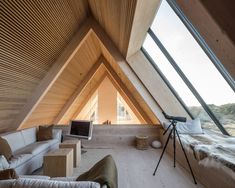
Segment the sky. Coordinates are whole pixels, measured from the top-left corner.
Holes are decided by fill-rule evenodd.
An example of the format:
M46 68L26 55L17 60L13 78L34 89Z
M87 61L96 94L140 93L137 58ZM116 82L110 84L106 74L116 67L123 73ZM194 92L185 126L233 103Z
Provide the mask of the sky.
M152 25L151 28L184 73L196 89L207 104L211 104L220 105L230 103L235 103L235 94L219 72L201 48L184 25L165 0L163 0ZM178 75L171 66L167 60L152 40L150 36L147 36L144 46L148 52L171 83L184 101L189 106L199 106L198 102Z

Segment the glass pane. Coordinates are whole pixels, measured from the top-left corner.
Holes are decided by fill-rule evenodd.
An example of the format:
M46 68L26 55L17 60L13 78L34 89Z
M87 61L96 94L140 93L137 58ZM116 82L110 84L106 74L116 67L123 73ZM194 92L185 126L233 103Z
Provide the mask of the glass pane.
M215 115L230 134L235 135L235 95L233 91L222 76L190 33L169 5L165 0L163 0L151 28L167 50L187 77ZM194 103L191 103L190 106L194 106Z
M208 115L201 106L200 104L191 92L178 74L168 61L167 59L150 36L151 35L147 34L143 47L148 53L162 72L174 88L178 94L183 100L184 102L187 106L194 117L199 117L201 121L203 128L210 128L216 131L220 132L220 131Z

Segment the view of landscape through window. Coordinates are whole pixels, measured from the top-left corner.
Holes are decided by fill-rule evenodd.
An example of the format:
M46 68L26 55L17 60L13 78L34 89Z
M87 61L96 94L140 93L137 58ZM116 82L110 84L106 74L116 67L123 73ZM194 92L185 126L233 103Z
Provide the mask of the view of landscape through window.
M199 45L178 17L166 1L167 0L163 0L152 25L151 28L155 34L189 80L214 114L224 127L231 135L235 135L235 96L234 92ZM143 46L172 85L188 107L191 112L195 117L199 117L204 127L211 128L215 130L218 130L211 119L203 109L198 101L187 87L161 51L150 36L148 35Z

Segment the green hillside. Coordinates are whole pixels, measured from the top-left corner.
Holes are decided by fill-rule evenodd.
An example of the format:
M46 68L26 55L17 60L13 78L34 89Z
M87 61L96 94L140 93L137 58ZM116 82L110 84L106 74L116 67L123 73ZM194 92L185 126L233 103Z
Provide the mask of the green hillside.
M228 103L230 104L226 104L219 106L217 106L212 104L208 105L211 110L219 120L226 129L230 134L235 136L235 103ZM211 128L215 130L218 130L218 128L214 126L214 123L202 107L193 106L188 108L190 109L190 110L194 116L195 117L199 117L201 121L203 127Z

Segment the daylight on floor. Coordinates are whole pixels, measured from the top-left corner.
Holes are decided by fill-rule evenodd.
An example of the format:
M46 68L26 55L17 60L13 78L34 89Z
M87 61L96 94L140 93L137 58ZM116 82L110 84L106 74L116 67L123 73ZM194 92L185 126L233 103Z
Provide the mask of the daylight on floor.
M165 188L187 188L191 187L210 188L233 188L235 184L235 53L234 1L199 0L195 1L175 0L65 0L53 1L1 0L0 5L0 148L0 188L27 188L63 187L94 188L150 188L154 187Z

